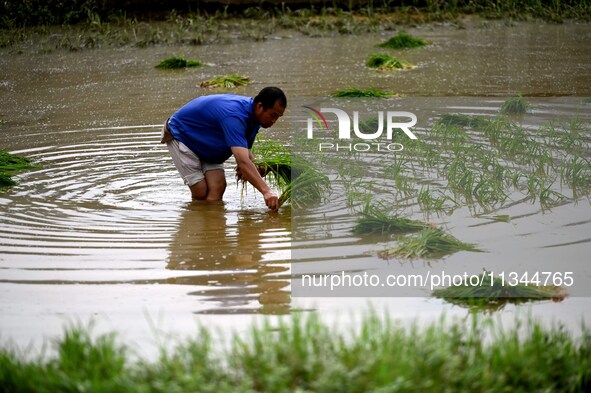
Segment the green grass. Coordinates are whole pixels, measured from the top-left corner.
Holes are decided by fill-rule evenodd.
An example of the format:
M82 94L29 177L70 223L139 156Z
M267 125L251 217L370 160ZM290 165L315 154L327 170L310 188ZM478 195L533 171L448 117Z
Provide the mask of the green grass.
M463 114L454 113L452 114L444 114L439 120L439 122L445 125L453 125L464 126L473 128L477 129L481 129L486 127L490 125L490 120L482 116L471 116Z
M520 96L516 96L518 97L513 97L506 100L502 105L500 111L501 113L511 115L523 114L527 112L529 105L528 101L524 98Z
M439 258L458 251L467 251L478 252L482 251L472 244L464 243L460 241L451 235L446 233L440 228L427 228L420 231L418 234L405 237L399 243L397 247L382 251L378 255L383 258L387 259L396 257L401 258Z
M250 82L250 78L235 73L227 75L213 78L209 80L202 82L199 86L203 88L233 88L241 86L247 86Z
M406 69L414 67L413 65L405 61L400 60L396 59L389 55L385 54L372 54L366 63L368 67L377 69L382 70L397 70Z
M204 65L201 61L195 60L188 60L182 57L170 57L160 62L160 63L154 67L161 69L176 69L189 68L200 67Z
M401 30L398 34L392 37L385 42L376 46L383 48L401 49L422 47L429 43L425 40L414 36Z
M189 338L174 346L163 348L158 359L133 359L129 350L113 334L93 338L86 328L72 328L53 341L56 352L43 356L6 349L0 349L0 381L3 391L12 393L33 392L209 392L213 393L366 392L399 392L418 393L443 391L456 392L588 392L591 387L591 333L587 327L580 327L581 332L572 333L563 326L517 319L511 328L504 328L498 320L474 315L466 320L450 320L443 318L434 322L416 322L402 325L388 317L367 316L351 329L330 327L314 314L307 316L296 316L273 323L268 318L240 336L234 334L219 338L206 328L199 328L194 338ZM220 341L228 342L227 350L213 344Z
M388 92L378 89L368 89L350 88L339 90L332 94L335 97L380 97L378 98L396 96L396 94Z
M422 230L430 226L429 224L416 220L414 220L403 217L392 216L383 209L373 206L368 203L364 207L352 231L356 234L376 234L399 233L413 232Z
M309 161L302 157L293 155L285 146L269 139L257 137L253 149L255 157L255 165L261 168L267 180L281 190L279 201L280 205L289 203L297 207L302 207L317 204L321 202L330 189L330 183L328 177L312 165Z
M13 186L18 183L12 179L12 176L21 171L32 169L37 167L30 159L16 155L11 154L5 151L0 151L0 190L2 190Z
M504 282L500 277L496 276L491 277L491 273L484 273L479 276L478 281L469 282L462 285L433 290L433 296L441 298L450 303L470 308L474 310L497 310L502 308L507 304L516 304L533 301L545 300L562 301L566 296L566 291L562 288L557 286L527 285L520 283L516 285L509 285L508 281Z

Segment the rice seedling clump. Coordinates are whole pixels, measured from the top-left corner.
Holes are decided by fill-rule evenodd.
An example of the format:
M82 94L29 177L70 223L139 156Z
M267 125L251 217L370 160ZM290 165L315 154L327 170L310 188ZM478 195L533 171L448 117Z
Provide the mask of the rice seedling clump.
M16 155L11 154L5 151L0 151L0 190L13 186L18 183L12 179L12 175L13 175L20 171L31 169L37 167L33 164L32 164L30 159Z
M160 63L154 67L161 69L174 69L189 68L200 67L204 65L201 61L193 60L188 60L182 57L170 57L160 62Z
M366 89L350 88L339 90L332 95L335 97L390 97L397 95L394 93L386 92L382 90L378 89Z
M369 204L367 204L364 208L353 229L353 232L357 234L375 234L398 233L412 232L421 230L429 227L429 224L416 220L414 220L403 217L392 216L383 210Z
M213 78L209 80L202 82L199 86L203 88L233 88L250 84L250 78L235 73L219 77Z
M558 286L546 286L531 284L527 285L520 283L516 285L510 285L499 277L493 276L489 272L485 272L476 280L464 283L458 286L452 286L445 288L437 289L433 291L433 296L441 298L450 303L476 309L500 309L506 304L511 303L515 304L538 300L545 300L562 301L566 296L566 291L562 288Z
M415 37L408 33L404 31L400 31L398 34L392 37L384 43L377 45L377 47L398 49L415 48L424 46L428 44L428 42L421 38Z
M297 207L307 206L320 203L330 188L330 182L328 177L317 169L311 162L302 157L292 155L286 147L274 141L258 137L252 150L256 156L255 163L267 179L282 191L279 200L280 206L288 202Z
M451 114L445 114L440 118L439 123L446 125L456 125L469 127L479 129L485 128L490 124L490 120L487 119L481 116L471 116L463 114L453 113Z
M440 228L431 228L422 229L416 236L409 236L402 239L397 247L383 251L377 254L382 258L387 259L394 257L405 258L436 258L459 251L466 251L481 252L475 245L462 242L451 235L446 233Z
M520 96L516 96L518 97L513 97L506 100L501 107L500 112L504 114L512 115L517 114L522 114L526 113L529 107L528 101L524 98Z
M385 54L374 54L370 56L367 62L367 66L371 68L375 68L381 70L397 70L406 69L414 67L411 63L393 58L392 56Z

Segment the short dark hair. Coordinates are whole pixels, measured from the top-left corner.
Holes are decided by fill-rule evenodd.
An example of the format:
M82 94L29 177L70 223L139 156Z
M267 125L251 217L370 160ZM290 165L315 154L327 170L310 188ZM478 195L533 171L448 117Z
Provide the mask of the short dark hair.
M274 87L264 87L258 94L254 99L254 104L261 102L264 110L271 108L275 105L275 102L279 100L281 106L284 108L287 106L287 101L286 97L284 93L280 88Z

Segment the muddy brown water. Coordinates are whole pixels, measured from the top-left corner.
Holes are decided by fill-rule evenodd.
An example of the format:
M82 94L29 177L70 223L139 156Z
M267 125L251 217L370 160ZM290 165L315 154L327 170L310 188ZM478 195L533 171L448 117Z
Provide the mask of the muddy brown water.
M310 38L285 31L263 42L246 42L195 47L159 47L144 49L100 49L77 52L19 53L4 48L0 61L0 147L36 159L43 167L20 175L20 185L0 194L0 331L3 337L24 344L60 333L64 324L98 318L105 330L117 330L126 337L143 342L151 340L155 331L192 333L197 321L219 326L243 326L260 314L287 314L295 310L318 310L328 318L364 313L370 298L294 297L290 286L292 250L307 250L300 263L312 272L334 272L330 260L345 260L349 271L375 271L388 267L365 252L385 244L358 239L349 233L354 222L341 201L327 210L310 210L302 227L313 242L293 242L292 211L286 207L277 214L268 214L261 197L250 188L245 194L232 177L233 162L227 164L228 189L222 205L192 203L164 147L157 143L161 123L178 107L198 95L211 94L195 86L204 79L236 71L252 78L253 84L232 91L250 96L266 85L282 86L293 104L306 103L306 97L330 95L335 89L350 87L378 87L418 99L411 104L421 119L433 116L432 101L421 101L420 97L436 97L441 111L489 115L497 112L505 96L526 95L536 108L527 121L530 127L549 119L578 116L589 120L589 106L582 103L582 97L591 96L591 49L589 24L548 24L487 22L463 29L447 26L413 28L408 31L433 41L429 47L410 51L379 50L373 46L389 37L390 33ZM436 264L436 270L462 271L494 266L507 269L524 260L538 259L546 269L567 258L584 265L590 250L591 211L588 200L571 200L547 213L535 204L519 200L506 211L512 216L512 224L485 223L465 212L432 219L454 229L454 234L462 240L486 244L487 254L460 253L430 265L419 263L401 264L401 272L424 272ZM442 311L463 316L466 311L416 292L412 297L374 298L370 301L399 318L438 317ZM570 297L560 303L540 302L527 306L507 307L504 315L510 317L524 308L543 318L561 320L572 326L590 317L588 297ZM364 66L365 59L373 52L388 52L417 65L417 69L395 73L379 73ZM178 54L210 63L206 68L162 72L153 67L163 58ZM292 104L281 121L265 134L285 143L303 115Z

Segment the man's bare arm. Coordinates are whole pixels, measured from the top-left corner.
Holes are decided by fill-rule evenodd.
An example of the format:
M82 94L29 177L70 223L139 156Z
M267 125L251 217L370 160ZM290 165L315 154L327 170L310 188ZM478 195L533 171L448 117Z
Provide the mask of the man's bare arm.
M237 162L237 169L241 175L242 178L252 184L263 195L266 205L271 209L276 211L279 207L278 196L273 192L261 176L257 168L250 158L252 154L247 148L234 146L230 148Z

